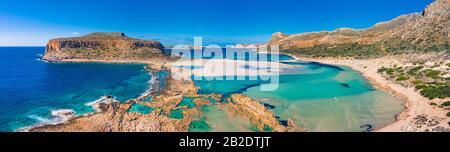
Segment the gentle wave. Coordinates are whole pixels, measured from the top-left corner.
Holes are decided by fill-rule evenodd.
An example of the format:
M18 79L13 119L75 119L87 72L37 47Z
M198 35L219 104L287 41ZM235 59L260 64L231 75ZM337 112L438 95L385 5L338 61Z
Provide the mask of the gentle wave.
M39 121L36 124L16 129L16 132L28 132L33 129L35 128L42 127L48 125L55 125L64 123L72 119L77 117L76 112L72 109L59 109L57 110L51 110L51 119L46 118L36 115L33 114L28 116L30 118ZM98 99L91 102L89 102L84 105L89 106L90 106L95 110L98 112L101 112L101 109L99 109L99 104L104 103L109 104L107 103L115 102L119 102L115 100L110 96L103 96ZM89 113L87 114L81 116L84 116L89 115L93 113Z
M36 115L30 115L28 116L29 118L37 120L39 123L29 126L17 129L16 131L19 132L28 132L32 129L48 125L55 125L59 124L64 123L75 117L76 112L72 109L60 109L58 110L51 110L51 119L46 118Z
M59 124L64 123L72 119L77 117L76 112L72 109L60 109L56 110L51 110L51 118L46 118L36 115L33 114L28 116L30 118L39 121L36 124L16 129L16 132L28 132L33 129L35 128L42 127L48 125L55 125ZM159 87L159 83L160 79L158 75L158 72L150 72L147 74L151 74L151 79L147 83L151 86L137 99L145 98L149 96L153 93L155 92L155 88ZM86 106L89 106L93 108L96 112L101 112L100 105L101 104L110 104L116 102L120 102L116 100L111 96L103 96L98 99L90 102L85 103ZM36 59L36 60L41 61L48 62L48 61L40 59ZM82 116L93 114L94 113L83 114Z
M101 104L108 104L117 103L120 101L115 100L114 97L110 96L102 96L101 98L91 102L86 103L85 105L88 106L92 107L96 112L102 112L102 109L100 108Z
M49 61L41 59L42 58L37 58L36 61L40 61L44 62L49 63Z
M139 98L136 99L140 100L144 99L154 94L158 94L161 90L163 86L161 85L163 85L161 81L165 81L164 79L166 78L162 77L161 78L158 74L163 71L153 71L148 73L151 75L151 79L148 81L149 87L145 92L141 94Z
M151 84L154 84L156 80L156 74L153 73L155 72L151 72L147 73L151 76L151 78L147 83L149 84L149 88L138 97L138 99L143 99L149 96L150 96L150 95L152 91L153 85Z

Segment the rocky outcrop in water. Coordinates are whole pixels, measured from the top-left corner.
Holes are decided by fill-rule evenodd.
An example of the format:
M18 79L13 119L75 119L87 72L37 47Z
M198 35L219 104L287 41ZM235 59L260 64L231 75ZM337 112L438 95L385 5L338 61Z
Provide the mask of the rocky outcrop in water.
M170 56L164 53L164 46L160 42L147 40L142 40L128 37L123 33L92 33L87 35L79 37L53 39L48 42L44 58L46 60L53 61L76 60L100 60L113 61L136 60L144 60L151 59L157 61L167 60Z
M75 118L65 123L61 124L40 126L29 130L31 131L36 132L184 132L188 131L190 124L196 116L200 114L199 108L190 109L183 111L184 119L174 119L167 116L172 110L176 110L179 103L180 103L184 96L196 96L197 88L192 81L182 80L175 80L170 77L167 77L165 86L160 95L155 95L154 99L150 102L144 102L137 100L130 100L125 103L117 102L110 97L103 97L95 102L89 103L86 105L94 106L97 112L90 115ZM139 112L129 112L130 108L135 104L139 104L157 109L148 114L144 114Z
M262 104L258 102L247 96L240 94L232 94L230 100L232 101L219 106L228 112L232 114L240 116L248 119L254 125L260 130L265 130L265 128L269 128L275 132L303 132L307 130L297 127L292 120L289 120L287 124L284 126L277 120L274 114L270 111Z
M390 21L379 23L372 27L367 29L359 30L347 28L341 28L334 31L316 32L289 35L279 32L275 33L269 43L269 45L280 45L281 50L289 53L307 56L320 57L359 56L363 57L372 56L381 56L389 54L394 54L410 52L438 52L445 51L449 52L450 48L449 46L450 40L449 35L450 19L450 4L449 0L436 0L431 4L421 13L417 13L400 16Z
M264 105L244 95L238 94L232 95L229 102L222 102L223 95L217 94L211 94L201 95L197 94L198 90L193 81L187 80L174 79L170 76L165 79L166 84L160 94L150 94L155 97L150 102L140 101L140 99L130 100L125 103L121 103L108 96L103 97L96 101L86 104L95 108L96 112L93 114L75 118L61 124L51 124L38 126L25 130L35 132L184 132L189 131L190 124L195 120L199 120L203 113L201 109L204 106L216 106L220 107L229 113L246 119L260 130L265 130L270 127L270 131L280 132L291 131L299 132L305 130L296 126L292 120L288 120L287 125L282 125L277 119L272 112L267 109ZM147 114L136 112L130 112L130 109L137 104L154 108L155 110ZM178 106L184 97L195 97L197 98L193 101L196 105L193 109L183 106ZM181 119L171 118L170 112L179 109L184 109L182 112L183 116ZM211 103L210 99L214 99L217 103Z

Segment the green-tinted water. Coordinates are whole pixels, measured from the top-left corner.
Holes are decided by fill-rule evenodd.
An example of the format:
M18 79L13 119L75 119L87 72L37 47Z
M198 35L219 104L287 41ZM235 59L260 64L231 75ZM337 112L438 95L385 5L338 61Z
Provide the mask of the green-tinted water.
M183 114L183 109L178 109L176 110L172 110L170 116L170 118L178 119L182 119L184 117Z
M186 97L187 98L183 98L181 102L176 106L180 107L183 106L187 106L188 108L192 108L196 106L194 102L192 101L196 98L192 98Z
M310 131L365 131L365 125L370 125L374 127L380 127L390 122L394 121L396 114L403 110L400 100L386 93L373 89L367 81L356 72L343 67L344 71L336 71L332 70L319 73L296 75L284 75L280 77L282 81L277 91L267 92L260 91L258 87L248 89L244 94L258 100L276 106L273 110L280 119L293 119L300 126L306 128Z
M135 104L127 111L130 112L138 112L144 114L149 114L155 110L154 108L147 106L139 104Z
M361 127L368 125L375 127L379 127L394 121L396 115L404 109L400 100L386 93L376 90L358 73L346 67L333 66L316 63L293 62L288 63L299 67L286 70L281 73L279 87L274 91L261 91L259 85L261 81L244 80L196 81L196 84L201 88L199 93L220 93L224 94L239 93L243 93L259 101L275 106L273 110L276 115L282 120L293 119L299 126L307 128L310 131L365 131L366 127ZM212 124L226 122L219 112L212 112L217 117L212 117L206 121L215 130L242 131L245 129L237 129L232 126Z
M194 132L225 132L230 131L243 132L247 132L252 131L251 125L249 121L247 119L232 115L223 110L218 108L215 106L203 106L201 109L203 113L202 117L199 121L195 121L191 123L191 126L189 131Z

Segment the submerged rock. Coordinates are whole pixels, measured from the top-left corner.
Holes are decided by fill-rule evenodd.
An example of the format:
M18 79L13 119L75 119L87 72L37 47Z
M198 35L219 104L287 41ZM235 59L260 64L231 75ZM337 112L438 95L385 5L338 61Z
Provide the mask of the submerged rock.
M351 86L350 85L345 83L341 83L341 87L342 86L346 88L350 88Z
M284 126L279 122L274 114L263 105L249 97L241 94L233 94L230 99L232 102L227 103L218 106L221 106L227 111L233 114L249 119L254 126L260 130L264 130L266 128L271 128L272 131L277 132L295 131L297 132L302 131L306 131L305 130L296 126L292 123L287 122L287 126Z
M265 103L263 103L264 106L269 109L275 109L276 107L272 105Z
M75 113L76 113L74 110L70 109L63 109L59 110L55 110L51 111L52 118L53 117L58 117L62 119L67 120L71 118L75 117Z
M100 112L105 111L108 106L109 105L121 103L117 100L116 100L111 96L104 96L99 99L92 102L87 103L84 105L89 106L93 107L93 108L96 112Z

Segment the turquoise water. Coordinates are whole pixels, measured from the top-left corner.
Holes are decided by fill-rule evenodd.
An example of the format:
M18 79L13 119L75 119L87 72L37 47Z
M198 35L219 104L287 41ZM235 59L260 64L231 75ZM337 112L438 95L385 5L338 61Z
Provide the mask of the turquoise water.
M142 99L141 101L145 102L149 102L153 100L153 96L149 96L147 97Z
M136 112L144 114L149 114L155 110L156 109L145 105L137 104L135 104L131 106L131 108L127 111L130 112Z
M38 54L44 54L44 47L0 47L0 56L3 57L0 64L0 131L13 131L19 128L32 125L44 121L50 121L51 117L51 110L66 109L74 109L78 115L94 111L84 104L98 99L102 96L111 95L120 101L124 101L138 97L148 88L148 82L151 77L144 69L144 65L140 64L112 64L90 63L48 63L47 62L35 60L39 58Z
M211 132L212 130L212 128L203 120L196 120L192 121L189 127L189 132Z
M251 49L233 49L229 48L228 50L225 48L203 48L201 52L203 53L198 53L201 51L190 49L180 49L172 51L172 49L165 50L169 53L173 53L174 55L178 55L182 56L187 59L223 59L240 60L253 61L262 60L264 56L268 61L272 61L272 54L263 53L259 53ZM278 60L281 61L291 60L295 59L290 56L283 54L277 54ZM202 68L201 66L192 66L191 68L195 69ZM231 50L234 53L228 53L226 52ZM235 52L240 52L239 54Z
M396 115L404 109L400 100L387 93L376 90L357 72L345 67L326 65L318 63L300 62L285 62L298 67L281 72L279 87L274 91L261 91L259 86L263 81L247 80L217 80L211 81L203 80L195 81L200 88L200 93L221 93L227 95L234 93L242 93L271 106L273 111L280 120L292 119L296 122L298 126L306 128L310 131L367 131L365 126L369 125L375 128L380 127L394 121ZM216 122L206 121L207 123L212 124Z
M249 88L244 94L265 103L275 106L273 110L282 120L293 119L300 126L307 128L311 131L365 131L363 126L368 125L375 127L380 127L390 122L394 121L396 115L404 109L400 100L387 93L375 90L371 86L367 81L356 72L343 67L344 71L322 68L328 69L321 72L312 74L290 75L282 75L280 79L282 80L277 90L270 92L261 92L258 87ZM315 70L321 70L320 68Z
M184 118L183 113L183 109L178 109L176 110L172 110L170 116L170 118L179 119L180 119Z
M177 106L181 107L182 106L187 106L188 108L192 108L196 106L196 105L193 101L195 98L186 97L182 99L182 100Z
M248 132L252 131L252 126L248 120L247 119L232 115L221 109L220 109L215 106L202 106L201 109L203 113L200 119L198 120L193 121L190 125L189 131L192 132L227 132L231 131L236 132Z

